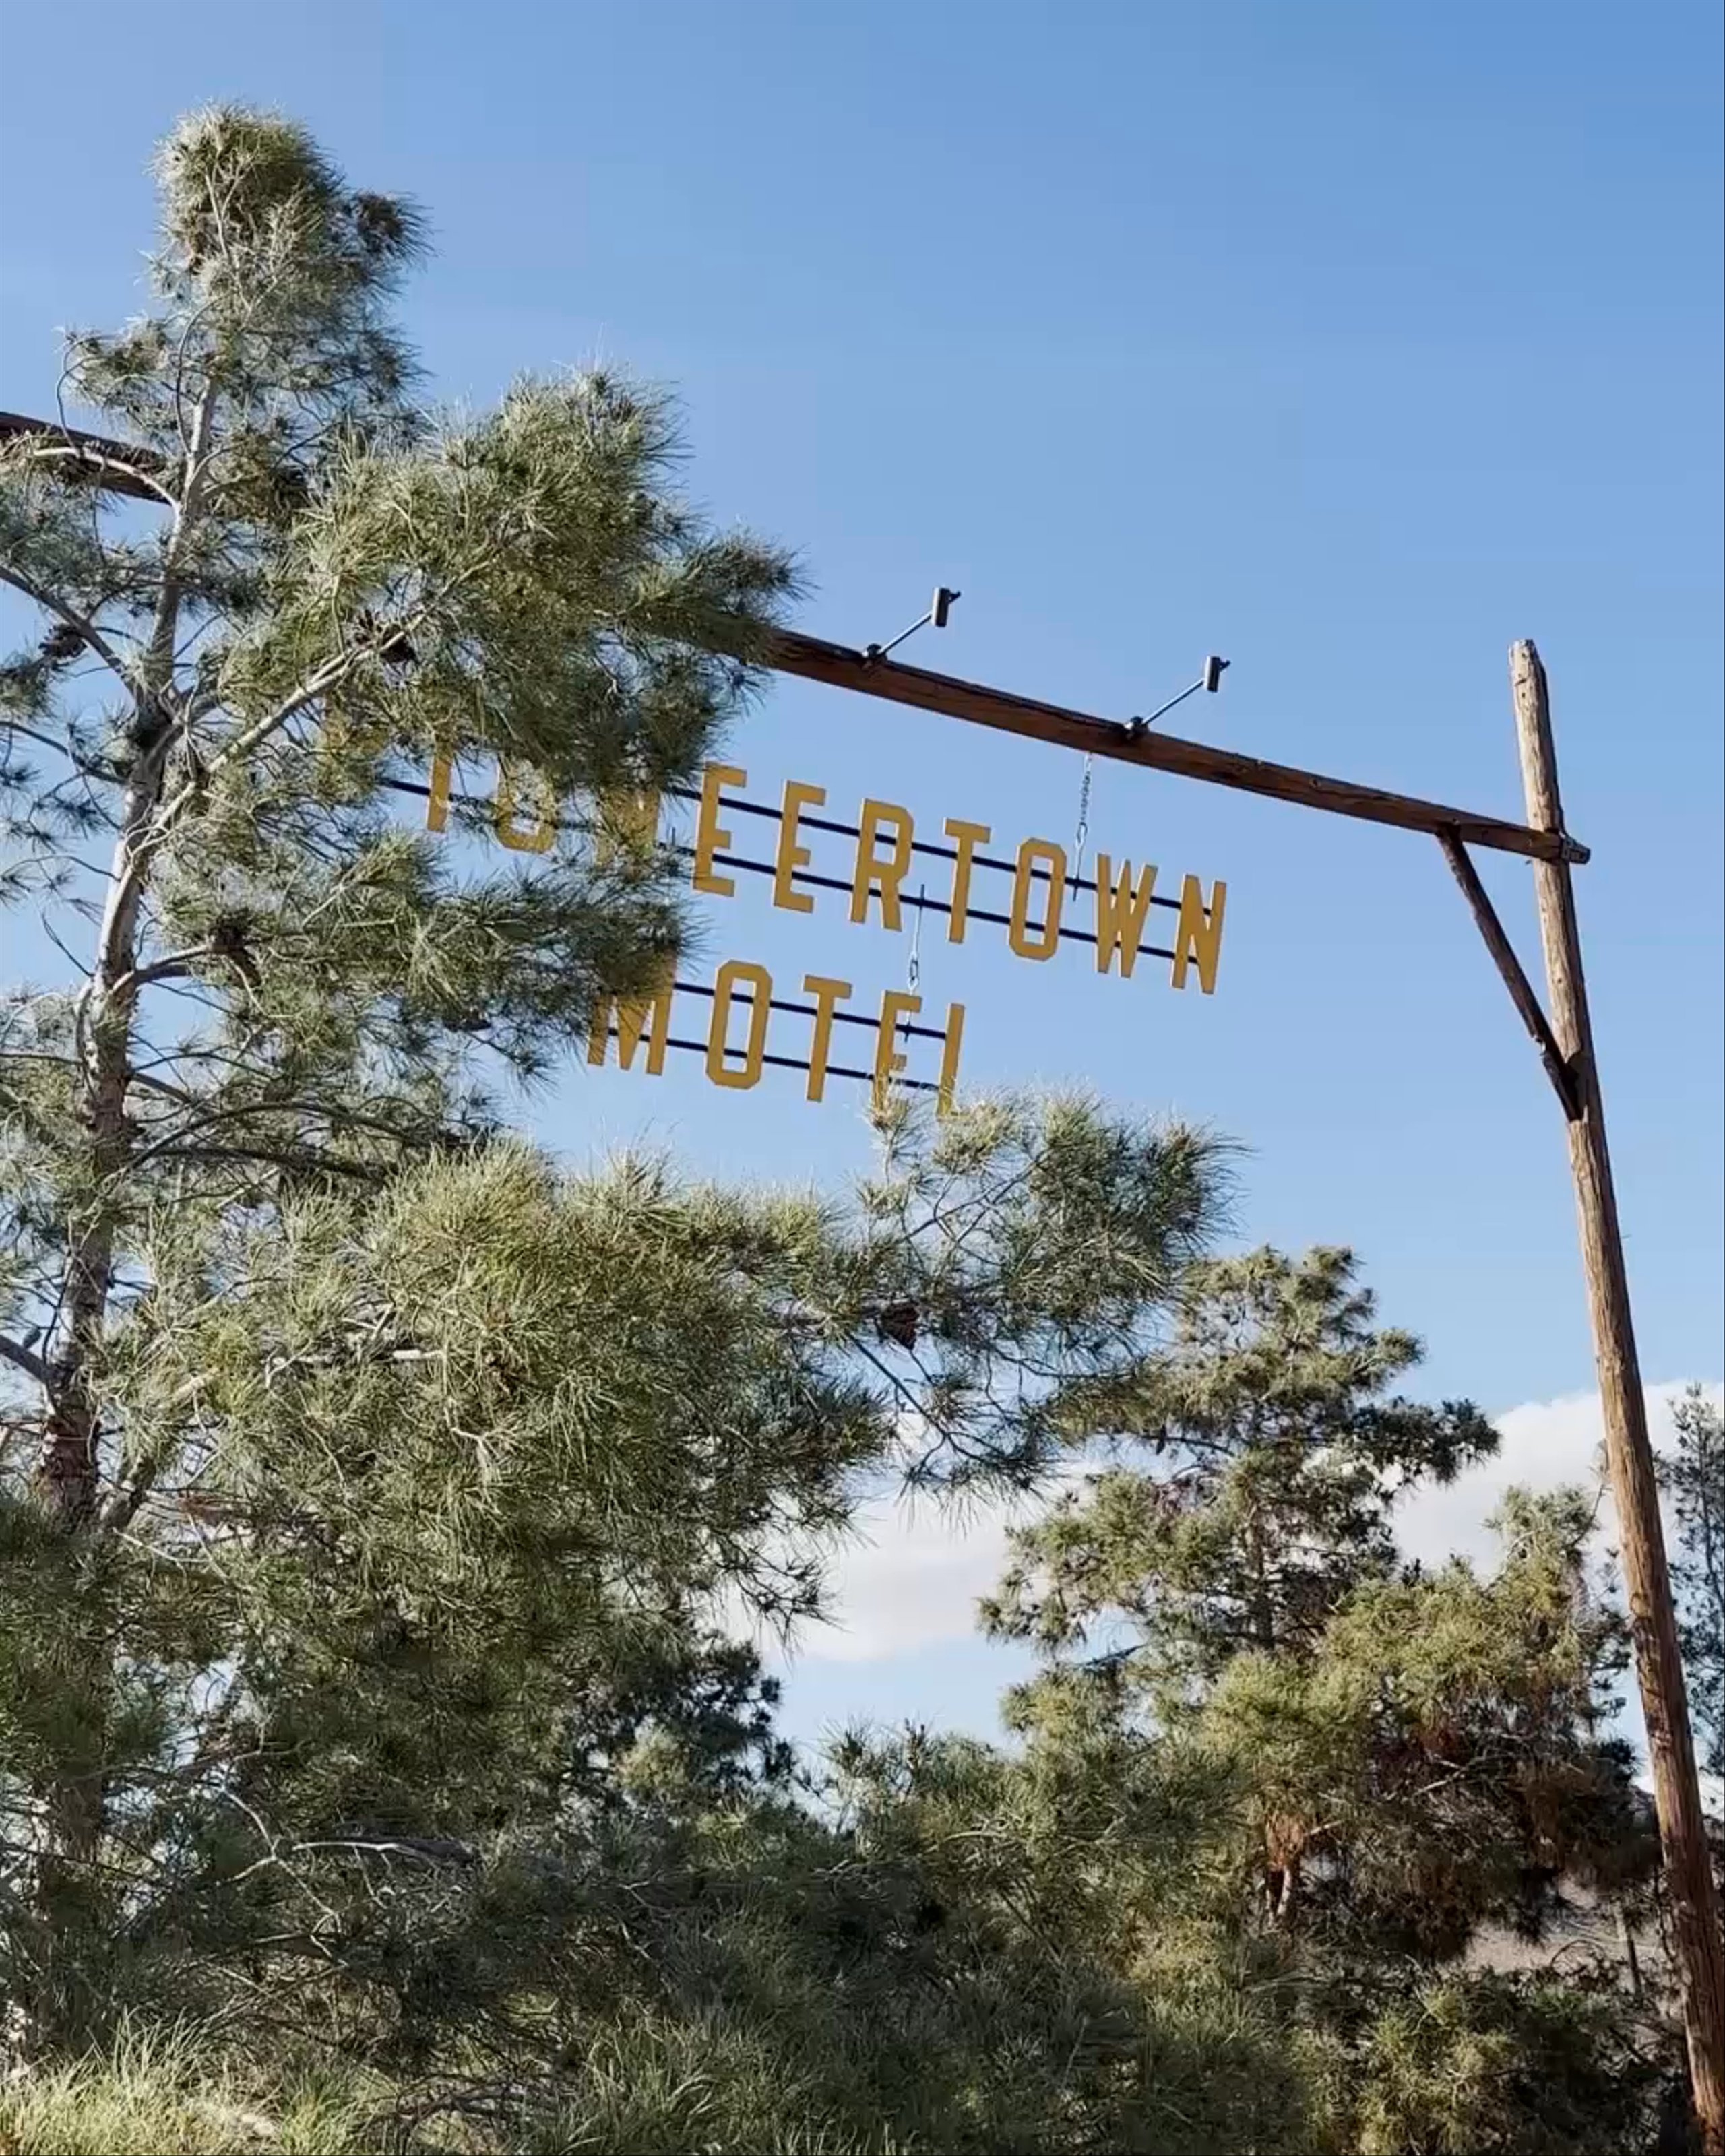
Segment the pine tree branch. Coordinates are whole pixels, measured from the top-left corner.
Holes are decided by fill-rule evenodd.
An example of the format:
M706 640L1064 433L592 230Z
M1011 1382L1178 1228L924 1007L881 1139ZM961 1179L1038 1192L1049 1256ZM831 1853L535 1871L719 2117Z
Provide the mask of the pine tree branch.
M116 457L110 443L68 429L64 440L55 440L45 433L39 434L26 454L27 462L74 466L81 477L107 477L124 483L109 490L150 496L166 506L173 507L176 498L157 475L145 465Z
M204 796L211 780L254 752L304 708L341 684L364 658L374 655L370 645L347 648L326 661L267 713L237 734L204 767L200 777L188 783L159 807L146 839L131 853L116 891L113 904L126 903L141 886L151 859L188 805ZM381 640L385 644L405 631L392 628Z
M215 946L208 944L192 947L133 970L114 984L116 992L122 991L135 994L139 988L165 979L192 976L197 961L220 954Z
M88 777L110 778L113 774L98 765L84 762L70 742L39 732L15 719L8 718L0 723L0 729L9 736L19 737L66 759L76 771ZM61 781L62 785L69 784L70 781Z
M408 1142L403 1132L388 1120L336 1103L300 1099L265 1097L213 1108L177 1130L152 1142L132 1157L128 1168L137 1170L163 1154L181 1149L200 1133L218 1126L256 1116L296 1114L320 1118L331 1124L376 1132L402 1145ZM147 1081L191 1105L198 1105L196 1097L155 1081ZM349 1172L360 1172L360 1163Z
M383 1181L386 1171L381 1163L354 1162L308 1149L289 1150L259 1147L182 1147L176 1142L162 1157L172 1160L254 1164L265 1163L300 1173L326 1173L375 1183Z
M142 670L144 694L152 700L164 696L171 683L177 621L182 597L182 572L187 551L196 534L210 461L210 446L218 401L215 382L208 382L196 408L191 437L187 444L187 470L183 493L175 503L173 522L162 570L162 580L154 624ZM177 382L176 403L180 400Z
M369 646L354 646L334 654L304 680L272 710L235 735L207 766L206 779L213 779L228 767L244 759L304 708L340 684L362 659L372 654ZM193 790L189 786L163 808L164 820L176 814Z
M450 1838L403 1835L380 1835L320 1839L291 1844L288 1854L294 1856L326 1852L404 1856L423 1864L470 1867L480 1863L480 1851L470 1844Z
M0 1335L0 1358L11 1363L45 1389L50 1386L52 1373L47 1362L33 1349Z
M131 1485L118 1490L102 1509L98 1523L102 1532L118 1535L128 1528L147 1497L157 1476L156 1462L148 1460L141 1464Z
M131 693L136 687L135 680L125 661L93 622L13 564L0 560L0 582L8 584L73 630Z

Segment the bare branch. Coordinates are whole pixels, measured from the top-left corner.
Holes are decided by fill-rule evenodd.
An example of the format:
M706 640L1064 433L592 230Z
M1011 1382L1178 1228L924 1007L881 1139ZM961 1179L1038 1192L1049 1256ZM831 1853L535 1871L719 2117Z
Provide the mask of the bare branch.
M95 438L85 436L56 441L44 434L28 453L29 462L74 465L81 475L110 481L108 490L147 497L172 508L177 498L159 477L142 465L117 458L105 444L98 446Z
M52 1373L47 1362L32 1348L0 1335L0 1358L11 1363L45 1389L50 1386Z
M6 583L74 631L131 693L135 686L133 677L125 661L101 632L88 618L42 586L14 565L0 561L0 582Z
M150 1460L141 1463L130 1486L117 1490L102 1510L98 1525L105 1532L121 1533L128 1528L148 1496L156 1477L156 1464Z
M83 762L70 743L41 732L14 719L8 719L0 724L6 734L23 737L50 752L64 757L78 770L86 773L97 773L100 767Z
M215 946L207 944L186 950L136 968L114 983L113 993L135 993L137 989L158 981L191 975L197 961L220 954Z

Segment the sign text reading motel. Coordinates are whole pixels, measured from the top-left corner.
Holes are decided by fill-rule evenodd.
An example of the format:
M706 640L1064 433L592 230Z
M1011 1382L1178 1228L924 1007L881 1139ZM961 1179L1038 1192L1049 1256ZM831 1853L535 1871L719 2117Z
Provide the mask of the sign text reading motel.
M1091 947L1096 971L1129 978L1143 956L1167 961L1170 985L1214 993L1224 917L1227 886L1183 874L1178 896L1158 892L1158 868L1097 852L1091 878L1056 841L1027 837L1009 858L993 853L990 827L956 816L943 819L938 840L918 836L911 811L888 800L865 798L855 825L825 818L826 789L800 780L786 781L777 807L746 798L747 771L723 762L708 763L695 801L691 884L698 892L721 898L736 894L737 870L769 878L773 904L790 913L814 914L818 891L832 891L853 922L901 932L926 913L945 917L947 942L963 945L977 923L1004 930L1009 950L1027 962L1047 963L1065 941ZM803 1071L808 1100L821 1101L832 1075L869 1081L878 1100L896 1084L936 1093L943 1109L955 1093L965 1006L950 1003L940 1028L916 1023L924 1004L915 984L883 993L875 1010L846 1009L855 993L850 982L815 971L801 976L802 1004L779 997L766 967L733 958L720 965L711 984L670 980L655 996L601 1009L593 1019L588 1060L602 1065L614 1037L619 1065L658 1075L670 1046L702 1053L710 1081L727 1090L752 1089L770 1065ZM508 772L501 773L491 809L497 837L513 850L544 851L554 842L557 822L549 808L523 814ZM737 854L729 819L739 814L778 824L770 860ZM703 999L711 1007L701 1040L672 1034L672 1002L679 994ZM860 1027L875 1036L865 1068L834 1060L835 1027ZM432 768L426 822L434 830L446 826L452 772L441 759ZM801 1056L768 1051L775 1014L806 1024ZM908 1044L917 1040L940 1044L937 1077L911 1075ZM850 850L824 870L815 866L815 834L847 840ZM629 820L646 833L657 829L659 803L650 797L629 806ZM1172 916L1166 942L1153 937L1152 914Z

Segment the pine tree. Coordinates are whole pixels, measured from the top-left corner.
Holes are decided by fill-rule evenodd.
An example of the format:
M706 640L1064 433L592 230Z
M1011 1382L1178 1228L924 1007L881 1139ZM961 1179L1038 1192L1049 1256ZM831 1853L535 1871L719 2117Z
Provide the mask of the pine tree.
M222 1999L237 1982L289 1984L347 2016L368 1996L407 2051L439 2022L415 1943L437 1934L482 1852L547 1837L666 1775L717 1796L784 1774L758 1664L721 1629L725 1606L783 1625L809 1610L860 1471L1034 1476L1059 1440L1046 1403L1133 1351L1214 1210L1214 1148L1188 1133L1131 1131L1079 1105L957 1115L940 1134L896 1112L862 1214L684 1193L644 1167L574 1187L499 1142L504 1102L586 1034L596 999L656 984L678 947L676 866L611 806L690 778L757 680L750 664L794 581L782 554L702 527L670 490L678 445L668 407L612 376L519 383L494 413L441 422L424 409L388 303L421 239L409 206L351 188L296 126L221 107L190 118L163 146L155 311L116 335L72 337L64 381L123 448L92 454L69 434L13 440L0 459L0 573L45 619L3 674L14 898L35 897L70 977L9 993L0 1041L5 1106L6 1644L0 1655L8 1989L39 2043L101 2027L129 2002ZM401 808L435 757L501 768L556 814L526 850L460 844L486 817L458 801L453 844L413 829Z
M1676 1445L1661 1461L1661 1479L1675 1513L1677 1545L1671 1565L1679 1601L1680 1634L1702 1764L1714 1775L1725 1776L1725 1419L1699 1384L1691 1385L1672 1409Z
M819 1609L825 1562L866 1476L932 1471L942 1445L963 1478L1027 1472L1029 1373L1045 1388L1062 1353L1078 1384L1140 1348L1210 1204L1203 1146L1180 1132L1137 1133L1062 1106L895 1124L884 1163L854 1206L684 1186L645 1163L574 1178L506 1145L398 1172L380 1189L332 1185L208 1224L162 1204L133 1230L141 1288L109 1327L103 1386L153 1476L124 1533L69 1538L54 1510L20 1481L0 1504L9 1619L0 1661L0 1801L14 1861L4 1939L9 1990L54 2034L103 2027L121 2011L213 2011L242 1981L288 2027L316 2020L402 2069L488 2025L500 2042L566 1961L542 1903L593 1869L593 1837L644 1805L709 1810L783 1783L788 1764L755 1656L725 1631L726 1612L783 1627ZM101 1799L87 1851L45 1840L40 1794L90 1775ZM1083 1297L1062 1163L1089 1161L1091 1243L1112 1250L1117 1273ZM102 1684L67 1682L66 1637L103 1640ZM905 1304L928 1314L929 1339L907 1339ZM499 1898L514 1897L521 1928L499 1933Z
M1230 1665L1207 1700L1198 1725L1202 1742L1236 1762L1250 1784L1250 1822L1270 1865L1269 1913L1277 1924L1300 1923L1344 1964L1403 1957L1432 1967L1458 1957L1488 1919L1538 1938L1574 1884L1616 1886L1647 1872L1655 1851L1634 1799L1630 1747L1607 1733L1626 1656L1623 1622L1589 1578L1584 1556L1593 1509L1574 1491L1539 1498L1512 1491L1495 1523L1506 1547L1498 1569L1481 1578L1467 1563L1365 1583L1348 1594L1307 1656L1244 1654Z
M101 1424L97 1372L110 1310L129 1293L128 1225L166 1193L183 1209L269 1202L293 1178L367 1175L484 1122L486 1065L531 1075L587 1022L595 989L637 986L665 964L677 929L663 860L598 865L588 826L524 869L498 852L466 875L401 824L388 782L438 752L519 760L557 800L688 777L752 677L703 639L748 650L792 582L783 557L749 541L708 535L666 490L677 444L665 406L602 375L518 385L494 414L437 427L413 402L413 362L388 320L388 300L420 246L420 220L405 203L347 187L300 128L264 115L217 107L185 121L162 147L156 309L116 336L74 335L64 362L67 390L137 445L126 471L157 500L157 517L116 514L65 444L14 442L1 464L0 576L41 609L48 632L4 676L18 889L34 891L79 970L74 984L13 998L6 1017L10 1192L22 1231L8 1267L21 1321L46 1332L8 1353L47 1394L40 1472L55 1507L75 1529L136 1498L121 1474L125 1434ZM85 850L106 845L103 876L80 875Z
M980 1105L936 1127L897 1105L882 1118L882 1163L853 1206L691 1189L650 1164L572 1180L503 1139L506 1103L585 1036L595 999L656 983L680 932L673 857L632 837L610 804L689 778L742 701L791 570L773 550L706 532L670 491L676 444L667 407L612 377L519 384L493 414L440 423L422 409L388 303L420 239L408 206L351 189L294 125L225 107L195 116L163 147L157 311L115 336L72 339L66 382L126 449L97 457L154 508L116 507L73 438L15 440L0 458L0 572L47 620L3 675L16 896L36 897L70 978L9 993L4 1022L7 1444L1 1462L0 1846L5 1989L35 2048L95 2039L125 2015L236 2011L403 2071L453 2043L516 2044L557 1983L583 2008L555 1914L641 1809L756 1803L789 1771L758 1662L726 1623L793 1624L818 1606L825 1558L866 1474L1034 1481L1064 1444L1069 1399L1141 1353L1217 1211L1219 1152L1200 1134L1113 1121L1084 1102ZM431 758L503 767L557 809L552 843L523 852L459 843L486 819L458 801L453 845L412 829L401 806Z
M1594 1514L1579 1493L1510 1496L1498 1521L1504 1559L1484 1577L1461 1561L1430 1573L1399 1557L1394 1512L1404 1491L1490 1453L1496 1434L1466 1402L1432 1408L1390 1393L1420 1355L1410 1336L1380 1328L1347 1253L1322 1250L1297 1262L1269 1251L1194 1267L1173 1338L1089 1394L1090 1428L1119 1455L1015 1536L1008 1575L982 1614L987 1630L1035 1643L1047 1667L1008 1697L1024 1760L994 1769L1050 1806L1036 1837L1064 1852L1039 1924L1076 1927L1105 1966L1131 1971L1148 1999L1207 1982L1256 2013L1279 1998L1283 2046L1302 2063L1288 2144L1404 2150L1633 2146L1675 2057L1666 2031L1604 1979L1497 1979L1460 1963L1487 1923L1539 1938L1578 1885L1617 1894L1645 1883L1657 1855L1631 1784L1631 1751L1609 1733L1626 1633L1584 1558ZM1202 1789L1202 1821L1174 1826L1168 1792Z
M1203 1691L1240 1652L1309 1651L1348 1591L1394 1568L1394 1507L1401 1492L1419 1479L1445 1481L1496 1448L1496 1433L1468 1403L1430 1408L1389 1394L1394 1382L1418 1362L1420 1348L1408 1333L1375 1327L1373 1295L1357 1286L1350 1253L1319 1249L1297 1261L1271 1250L1194 1266L1184 1282L1175 1337L1082 1396L1087 1429L1112 1441L1123 1462L1091 1476L1042 1522L1014 1536L1014 1562L999 1594L983 1609L988 1629L1057 1651L1079 1645L1098 1625L1131 1635L1104 1658L1132 1688L1155 1693L1164 1712Z
M712 641L747 655L793 581L784 557L748 540L707 534L667 490L676 443L667 408L604 376L520 384L490 416L436 425L413 400L413 361L389 321L389 299L422 242L411 206L348 187L299 127L263 113L215 107L182 123L158 157L162 224L151 311L117 334L69 339L64 387L129 444L120 474L152 511L118 510L70 438L13 441L0 458L0 577L40 611L46 632L4 667L5 788L13 804L11 896L33 896L72 978L9 994L4 1014L6 1361L34 1390L11 1426L81 1582L99 1581L158 1471L108 1380L116 1327L149 1291L140 1229L164 1207L188 1244L306 1185L371 1184L400 1163L485 1132L492 1073L532 1076L586 1024L594 993L657 977L679 927L665 860L618 848L599 865L592 806L558 846L522 868L501 852L462 865L404 827L393 785L434 752L518 761L560 802L687 776L752 677ZM100 1836L107 1652L89 1594L64 1613L57 1693L69 1732L65 1768L42 1785L49 1900L63 1863L88 1867Z

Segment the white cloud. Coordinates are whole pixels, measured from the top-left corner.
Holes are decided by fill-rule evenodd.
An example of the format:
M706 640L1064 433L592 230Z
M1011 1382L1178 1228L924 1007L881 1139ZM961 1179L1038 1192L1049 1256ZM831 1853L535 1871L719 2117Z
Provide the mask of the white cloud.
M915 1651L939 1643L977 1636L977 1601L994 1589L1009 1560L1009 1529L1038 1516L1048 1499L955 1506L927 1499L885 1498L865 1508L857 1521L858 1539L841 1550L832 1568L829 1593L834 1621L806 1630L797 1640L798 1660L865 1661Z
M1445 1488L1426 1488L1415 1491L1401 1507L1396 1524L1405 1553L1433 1565L1458 1553L1488 1568L1495 1560L1497 1547L1486 1523L1509 1488L1517 1484L1544 1491L1568 1483L1597 1488L1604 1474L1600 1456L1604 1432L1599 1396L1594 1393L1522 1405L1493 1417L1502 1440L1497 1454ZM1671 1409L1685 1388L1679 1383L1649 1386L1646 1395L1652 1442L1662 1450L1672 1442ZM1600 1533L1609 1543L1615 1520L1608 1491L1601 1499ZM1725 1393L1717 1382L1707 1389L1717 1403Z
M899 1656L976 1635L976 1602L995 1588L1008 1558L1008 1528L1040 1509L1027 1502L956 1510L932 1502L884 1499L865 1509L857 1522L859 1537L838 1554L829 1584L834 1621L803 1631L793 1650L797 1662L864 1662ZM1597 1394L1517 1406L1494 1418L1502 1441L1497 1456L1445 1488L1420 1491L1404 1503L1397 1522L1404 1548L1430 1565L1456 1553L1489 1566L1496 1553L1486 1521L1512 1484L1547 1489L1565 1483L1595 1484L1603 1432ZM1648 1389L1655 1444L1669 1442L1671 1404L1683 1388L1673 1383ZM1609 1536L1611 1517L1609 1497L1601 1505L1602 1530Z

